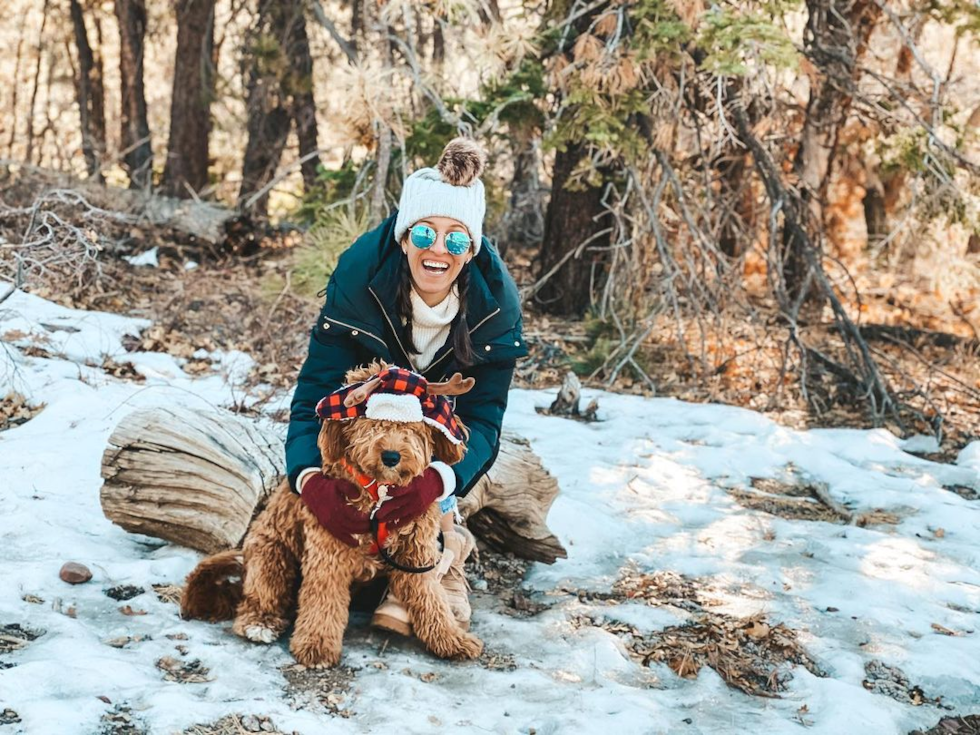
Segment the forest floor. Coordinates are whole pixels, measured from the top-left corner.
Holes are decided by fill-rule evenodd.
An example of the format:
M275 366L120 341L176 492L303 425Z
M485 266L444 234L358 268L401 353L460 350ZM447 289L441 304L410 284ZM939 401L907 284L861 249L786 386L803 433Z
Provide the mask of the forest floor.
M0 478L0 534L4 572L0 603L0 733L137 733L368 732L394 726L405 732L437 732L450 726L509 733L552 733L614 728L622 733L717 733L813 731L831 733L977 732L980 725L980 445L968 420L945 447L926 435L901 439L884 429L814 428L822 420L794 405L764 414L750 408L757 388L729 387L731 401L717 385L652 378L686 400L585 389L600 405L597 423L541 415L570 356L573 360L578 331L532 316L527 327L534 350L511 397L505 427L525 436L562 488L548 521L570 556L550 567L485 552L469 566L475 602L474 630L488 645L479 662L439 663L414 643L369 630L364 613L353 616L342 666L333 672L305 671L294 665L283 642L267 647L240 642L225 626L182 622L174 594L200 556L191 551L125 532L105 520L98 499L100 457L114 426L129 410L158 405L221 406L283 428L291 383L303 356L317 302L284 289L289 258L269 252L216 262L160 253L155 268L107 258L97 283L51 283L11 295L0 307ZM95 573L92 582L71 588L57 577L65 561L83 562ZM626 379L614 389L645 390Z
M293 253L303 237L287 231L258 239L242 252L216 253L195 243L174 244L173 232L127 226L111 238L123 243L118 253L99 262L100 277L72 278L56 274L36 282L30 292L69 307L108 311L151 319L153 326L127 348L161 352L185 359L200 350L241 350L255 361L246 385L267 390L259 402L294 385L322 299L302 293L292 285ZM594 319L555 318L542 313L531 302L525 310L525 336L531 355L518 365L514 385L527 388L556 387L570 368L588 385L624 393L673 397L696 402L711 401L758 410L789 427L873 427L869 404L854 385L810 357L803 385L798 350L789 343L790 333L772 302L761 296L751 304L752 319L734 310L711 320L661 316L635 357L649 381L627 367L607 380L617 361L615 328ZM948 302L937 294L921 291L883 276L865 276L862 297L850 304L871 352L896 395L917 413L902 427L886 417L883 425L896 433L933 433L940 426L937 458L951 459L965 444L980 437L980 295L969 304ZM844 350L839 334L831 323L815 320L799 330L823 355L839 358ZM510 253L507 258L520 288L533 284L532 253ZM189 372L208 372L206 359L188 365Z

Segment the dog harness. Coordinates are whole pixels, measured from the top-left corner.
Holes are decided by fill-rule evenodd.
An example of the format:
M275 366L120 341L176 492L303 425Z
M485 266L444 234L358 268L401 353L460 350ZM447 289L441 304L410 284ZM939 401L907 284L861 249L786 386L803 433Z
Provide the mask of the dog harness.
M358 484L367 491L374 501L375 505L370 514L370 524L374 539L367 553L380 555L386 564L401 571L418 574L427 572L435 568L436 564L420 567L413 567L401 564L392 557L384 546L388 536L387 524L376 519L375 514L387 498L388 485L381 484L361 472L344 458L340 462L341 466L352 475ZM441 530L438 539L441 551L444 546Z

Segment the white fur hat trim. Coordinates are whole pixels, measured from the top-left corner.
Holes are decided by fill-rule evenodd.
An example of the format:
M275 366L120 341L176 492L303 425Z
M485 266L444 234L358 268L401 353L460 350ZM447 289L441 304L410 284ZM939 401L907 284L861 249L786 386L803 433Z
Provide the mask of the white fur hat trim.
M446 426L431 418L427 417L422 417L424 422L440 431L452 444L460 444L463 442L453 435Z
M366 418L402 422L423 422L423 415L420 401L417 396L405 394L375 393L368 397L365 412Z

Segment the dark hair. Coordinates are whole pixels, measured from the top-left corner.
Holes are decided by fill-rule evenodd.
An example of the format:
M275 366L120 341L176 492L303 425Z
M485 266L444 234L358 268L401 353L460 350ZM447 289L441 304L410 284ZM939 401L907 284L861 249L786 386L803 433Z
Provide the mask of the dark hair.
M466 306L470 278L469 274L470 262L463 266L455 282L459 300L459 310L450 327L450 341L458 364L466 368L475 362L475 355L466 322ZM420 353L414 342L413 333L411 292L413 288L407 258L403 258L401 262L396 302L400 317L405 321L404 336L406 349L414 356Z

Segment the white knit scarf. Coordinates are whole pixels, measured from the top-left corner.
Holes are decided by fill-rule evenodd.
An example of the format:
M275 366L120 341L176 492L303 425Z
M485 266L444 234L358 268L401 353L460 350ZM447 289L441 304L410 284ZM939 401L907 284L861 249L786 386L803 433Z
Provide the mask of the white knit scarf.
M412 334L415 345L421 352L413 358L417 370L424 371L432 362L436 353L445 343L449 335L452 322L458 313L460 304L457 288L455 283L446 298L435 306L428 306L413 287L410 294L412 307Z

